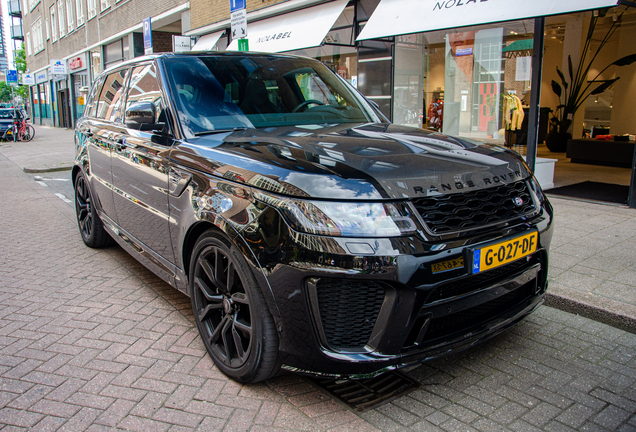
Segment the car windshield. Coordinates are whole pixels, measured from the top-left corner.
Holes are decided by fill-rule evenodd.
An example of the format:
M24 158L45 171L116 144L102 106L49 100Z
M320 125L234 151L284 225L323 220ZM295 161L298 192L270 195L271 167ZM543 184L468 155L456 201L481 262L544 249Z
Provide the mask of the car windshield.
M14 109L0 109L0 119L14 119Z
M189 137L239 128L266 127L380 121L367 102L348 88L339 78L319 62L309 59L272 55L248 56L219 55L211 56L168 58L164 62L181 124L185 133Z

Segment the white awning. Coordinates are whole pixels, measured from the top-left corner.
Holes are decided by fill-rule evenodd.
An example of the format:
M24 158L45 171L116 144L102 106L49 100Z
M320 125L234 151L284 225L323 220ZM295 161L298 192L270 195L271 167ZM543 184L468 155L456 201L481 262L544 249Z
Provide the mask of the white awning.
M282 52L320 46L322 42L348 3L348 0L338 0L331 2L281 15L252 23L248 22L247 28L250 51L265 52ZM227 48L228 52L238 50L238 40L234 39Z
M382 0L361 32L357 40L365 40L407 34L469 26L553 15L617 6L619 0Z
M211 51L216 45L221 36L223 35L224 31L213 33L202 36L196 43L193 47L191 51Z

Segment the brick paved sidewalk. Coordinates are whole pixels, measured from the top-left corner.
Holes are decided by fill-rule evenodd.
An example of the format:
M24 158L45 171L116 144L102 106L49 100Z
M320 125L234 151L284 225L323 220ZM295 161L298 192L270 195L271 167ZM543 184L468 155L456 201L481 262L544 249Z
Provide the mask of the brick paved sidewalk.
M213 366L201 343L193 323L189 299L158 279L116 246L102 251L85 248L77 231L72 208L24 174L15 164L0 154L0 412L0 427L4 430L45 430L94 431L114 428L145 431L218 430L325 430L360 431L370 430L523 431L548 430L636 430L636 335L545 306L510 332L472 350L419 367L407 374L423 383L422 388L387 405L359 415L325 395L304 378L290 374L258 385L241 386L227 379Z
M71 170L75 156L74 133L73 129L66 129L44 126L34 125L36 132L35 136L31 142L0 142L0 149L2 154L21 168L33 172L43 172L55 170Z

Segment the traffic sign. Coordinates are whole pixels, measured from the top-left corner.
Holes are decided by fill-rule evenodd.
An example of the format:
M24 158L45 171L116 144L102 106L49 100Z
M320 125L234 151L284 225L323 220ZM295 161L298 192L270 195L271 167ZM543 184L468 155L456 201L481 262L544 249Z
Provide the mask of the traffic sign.
M17 86L18 84L18 74L17 70L7 70L5 75L6 79L6 83L10 85L14 85Z
M246 0L230 0L230 12L234 12L241 9L246 9Z
M246 38L247 36L247 24L246 9L241 9L231 13L231 26L232 40Z
M151 17L143 19L143 30L144 50L145 55L152 54L153 50L152 38Z

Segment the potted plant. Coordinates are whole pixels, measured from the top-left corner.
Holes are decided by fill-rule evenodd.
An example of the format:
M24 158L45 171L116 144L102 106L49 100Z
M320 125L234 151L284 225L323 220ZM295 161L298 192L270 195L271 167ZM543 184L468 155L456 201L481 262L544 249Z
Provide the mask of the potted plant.
M568 80L564 74L558 67L556 68L561 84L552 79L551 85L553 91L559 98L559 104L553 114L549 124L549 133L545 140L549 150L555 152L566 152L567 140L572 137L568 131L573 121L573 116L589 96L602 93L615 83L619 77L607 80L598 79L610 66L625 66L636 62L636 53L621 58L608 65L592 79L588 82L588 75L594 61L604 47L620 25L623 13L613 22L589 61L588 56L595 28L600 17L606 15L601 13L592 16L588 30L587 36L576 72L573 68L572 57L568 56Z

